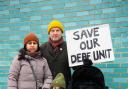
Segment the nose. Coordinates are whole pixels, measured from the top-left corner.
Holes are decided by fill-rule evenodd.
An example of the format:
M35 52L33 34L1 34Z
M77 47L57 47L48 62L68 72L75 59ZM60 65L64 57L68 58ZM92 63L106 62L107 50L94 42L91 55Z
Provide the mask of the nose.
M34 43L31 43L31 46L34 46Z
M57 34L57 31L54 31L54 34Z
M58 34L56 30L53 34L56 35Z

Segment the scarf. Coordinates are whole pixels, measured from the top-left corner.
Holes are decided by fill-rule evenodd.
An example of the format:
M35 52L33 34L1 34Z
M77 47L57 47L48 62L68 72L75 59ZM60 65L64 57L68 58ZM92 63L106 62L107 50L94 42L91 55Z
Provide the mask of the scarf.
M55 41L53 41L49 38L48 42L52 45L53 49L53 51L56 55L60 50L60 47L59 47L64 41L62 37L60 40L53 42Z
M39 52L35 52L33 53L27 52L28 55L34 58L39 58L40 56L40 52L38 51Z

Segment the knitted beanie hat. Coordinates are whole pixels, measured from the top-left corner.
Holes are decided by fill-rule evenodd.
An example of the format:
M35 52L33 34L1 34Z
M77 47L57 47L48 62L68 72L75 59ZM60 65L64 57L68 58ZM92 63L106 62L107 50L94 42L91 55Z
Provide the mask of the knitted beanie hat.
M56 27L61 29L62 33L64 32L64 28L63 24L59 21L57 20L53 20L53 21L49 23L48 28L48 33L50 33L51 29Z
M51 86L54 87L60 87L66 89L66 85L64 75L62 73L58 73L53 81Z
M26 36L24 39L24 45L28 44L27 43L27 42L32 41L36 41L39 45L39 40L37 36L33 33L32 32L27 35Z

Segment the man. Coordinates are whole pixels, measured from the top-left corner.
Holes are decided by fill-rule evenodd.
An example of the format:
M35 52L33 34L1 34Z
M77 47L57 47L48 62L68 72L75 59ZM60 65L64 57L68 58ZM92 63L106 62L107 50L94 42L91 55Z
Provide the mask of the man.
M69 82L71 78L71 74L68 62L68 58L67 51L66 43L63 38L64 28L63 24L57 20L53 20L48 26L48 36L49 34L48 42L45 43L41 45L41 48L43 55L47 59L50 68L53 75L53 78L55 78L58 73L63 73L65 78L66 84L66 86L68 86L68 82Z

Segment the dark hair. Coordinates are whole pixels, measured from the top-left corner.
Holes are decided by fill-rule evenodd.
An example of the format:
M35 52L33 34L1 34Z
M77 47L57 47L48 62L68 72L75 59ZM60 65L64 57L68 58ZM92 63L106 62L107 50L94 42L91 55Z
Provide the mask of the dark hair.
M40 49L40 47L38 43L38 47L36 52L38 52ZM24 46L24 50L27 51L26 44Z
M19 60L23 60L24 59L25 61L25 55L27 54L26 49L22 48L19 50L18 59Z

